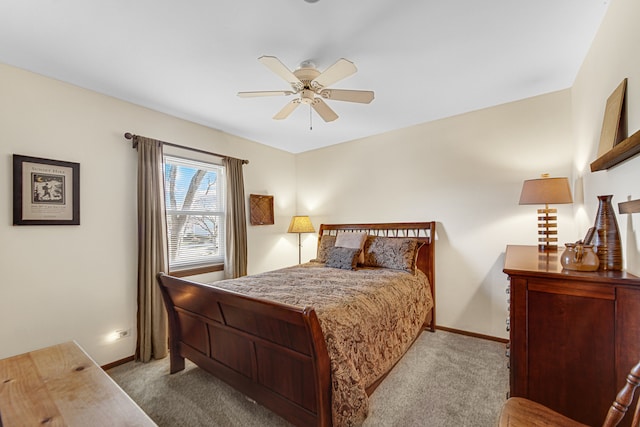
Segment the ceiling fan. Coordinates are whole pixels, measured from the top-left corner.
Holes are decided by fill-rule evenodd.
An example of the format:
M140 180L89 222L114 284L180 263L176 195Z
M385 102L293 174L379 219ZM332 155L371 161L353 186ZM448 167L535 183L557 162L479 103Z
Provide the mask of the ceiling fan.
M339 116L323 101L325 99L369 104L374 98L374 91L331 89L327 87L355 73L357 69L352 61L342 58L322 72L318 71L312 61L304 61L299 68L292 72L277 58L273 56L261 56L258 60L268 68L291 85L292 90L282 91L267 91L237 92L239 97L287 96L292 95L299 95L273 116L273 119L280 120L287 118L300 104L310 105L325 122L335 121Z

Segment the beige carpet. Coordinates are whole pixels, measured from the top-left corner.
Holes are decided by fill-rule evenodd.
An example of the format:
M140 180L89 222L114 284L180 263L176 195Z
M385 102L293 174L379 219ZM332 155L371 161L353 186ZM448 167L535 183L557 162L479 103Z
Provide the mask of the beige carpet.
M479 427L495 425L500 408L505 400L508 389L508 371L504 344L441 331L435 333L423 332L409 351L390 373L370 398L370 413L363 426L432 426ZM159 426L206 426L235 427L264 426L290 426L287 422L263 407L248 400L240 393L188 362L185 371L169 376L168 358L146 364L131 362L109 370L109 374Z

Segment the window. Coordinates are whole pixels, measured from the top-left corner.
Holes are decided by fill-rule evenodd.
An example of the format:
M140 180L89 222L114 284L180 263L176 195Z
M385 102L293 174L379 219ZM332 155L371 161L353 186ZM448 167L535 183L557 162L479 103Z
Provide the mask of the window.
M224 260L225 224L224 167L220 165L175 157L165 156L165 190L169 259L169 271L183 270L223 264Z

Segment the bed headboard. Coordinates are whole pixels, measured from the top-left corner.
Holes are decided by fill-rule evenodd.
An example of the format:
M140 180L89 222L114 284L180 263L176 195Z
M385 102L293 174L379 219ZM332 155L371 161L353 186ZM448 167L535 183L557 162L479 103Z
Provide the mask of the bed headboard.
M424 272L428 279L430 284L432 296L434 303L432 327L435 327L435 251L436 221L428 222L394 223L343 224L321 224L319 230L318 237L318 245L320 245L320 237L324 235L336 235L339 231L352 232L367 232L368 235L376 236L395 237L413 237L424 243L420 249L417 259L417 268Z

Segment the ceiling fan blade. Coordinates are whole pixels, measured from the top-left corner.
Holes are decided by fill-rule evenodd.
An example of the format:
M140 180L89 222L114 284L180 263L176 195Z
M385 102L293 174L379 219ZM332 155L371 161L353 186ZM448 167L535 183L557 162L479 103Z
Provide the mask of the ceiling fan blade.
M238 91L237 96L245 98L248 97L254 97L275 96L286 96L294 94L294 92L290 91L256 91L250 92L252 91L248 92L239 92Z
M350 90L328 89L323 89L319 94L322 98L334 100L352 102L368 104L374 99L374 91Z
M293 88L297 90L301 90L303 86L302 82L277 58L273 56L261 56L258 60L273 72L282 78L290 84Z
M281 120L287 118L300 104L300 99L295 99L290 102L275 115L274 114L273 119L277 120Z
M321 98L315 98L311 105L313 108L321 117L325 122L330 122L336 120L338 116Z
M341 58L336 62L324 71L311 82L312 87L317 89L326 87L355 73L357 69L354 63L348 60Z

